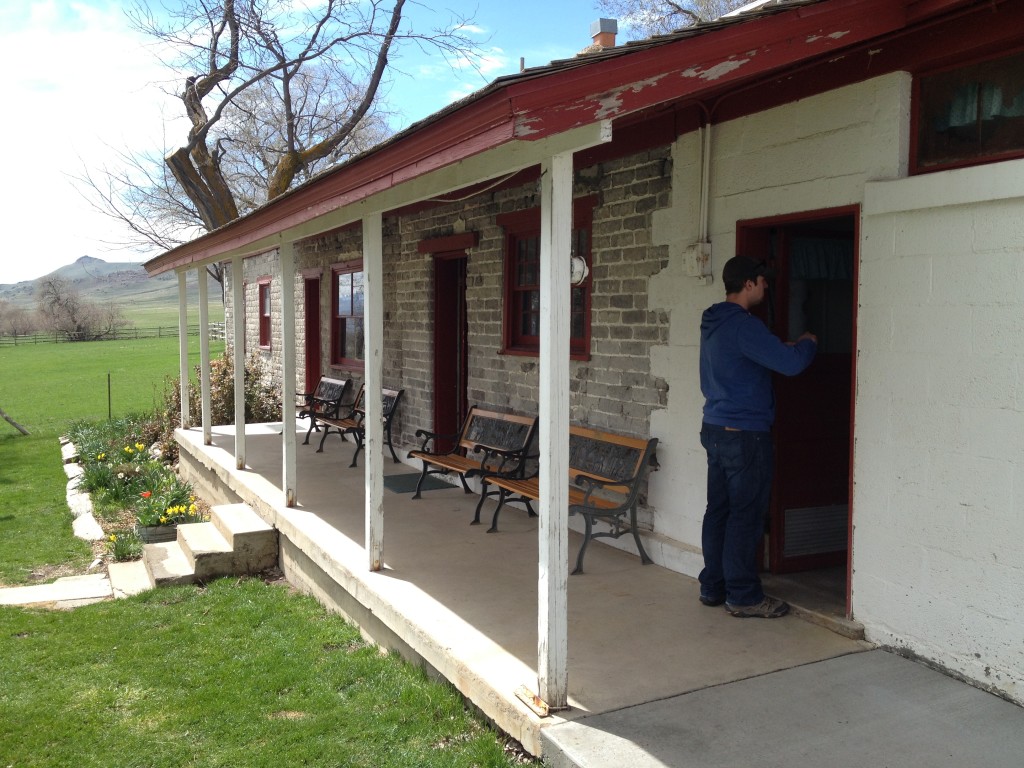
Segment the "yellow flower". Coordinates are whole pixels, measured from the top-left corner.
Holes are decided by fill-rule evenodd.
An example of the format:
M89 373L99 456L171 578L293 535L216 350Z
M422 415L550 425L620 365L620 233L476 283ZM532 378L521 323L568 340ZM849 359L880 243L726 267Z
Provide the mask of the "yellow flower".
M144 444L136 442L135 447L140 452L144 450L145 448Z
M134 452L132 448L127 446L124 448L124 452L129 455L132 455Z
M106 458L106 454L101 452L101 453L97 454L96 459L97 461L101 461Z
M117 536L113 534L112 533L109 537L109 540L112 542L116 542L117 538Z

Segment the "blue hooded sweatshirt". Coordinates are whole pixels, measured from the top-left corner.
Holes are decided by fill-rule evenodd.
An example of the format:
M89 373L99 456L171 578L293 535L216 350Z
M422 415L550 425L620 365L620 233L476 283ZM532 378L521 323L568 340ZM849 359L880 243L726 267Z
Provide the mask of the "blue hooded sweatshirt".
M763 321L734 302L721 302L710 307L703 313L701 327L700 362L701 389L705 399L703 422L713 425L753 431L769 431L774 420L775 400L771 379L772 371L789 376L798 374L810 364L816 352L816 344L808 338L789 346L770 332Z

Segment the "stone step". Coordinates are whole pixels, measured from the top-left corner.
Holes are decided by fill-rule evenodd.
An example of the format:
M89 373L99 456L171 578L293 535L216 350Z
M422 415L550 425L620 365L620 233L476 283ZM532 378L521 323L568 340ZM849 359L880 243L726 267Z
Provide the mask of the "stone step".
M147 544L143 548L143 561L155 586L192 583L196 581L195 572L179 543L174 542Z
M182 524L177 527L177 537L174 542L144 545L143 559L153 585L190 583L207 580L220 576L253 574L276 566L278 561L278 544L277 531L265 522L246 504L231 504L212 507L210 522Z
M180 524L177 531L177 541L192 569L196 580L203 581L218 576L235 574L234 554L230 542L226 539L212 522Z
M245 503L221 505L211 508L211 522L228 542L233 552L235 573L257 573L276 566L278 562L278 532Z
M114 599L118 599L135 595L153 588L154 584L143 560L119 562L109 563L108 572Z

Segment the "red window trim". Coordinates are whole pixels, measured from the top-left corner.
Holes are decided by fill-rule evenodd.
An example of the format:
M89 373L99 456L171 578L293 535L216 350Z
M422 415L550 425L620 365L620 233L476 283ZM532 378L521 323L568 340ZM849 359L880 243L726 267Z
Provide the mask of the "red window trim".
M259 348L271 350L272 338L272 329L271 325L272 317L272 303L270 294L272 278L267 275L256 280L257 288L259 335Z
M541 224L539 207L497 215L496 223L505 229L504 263L502 347L499 354L537 357L539 353L539 342L521 341L516 338L513 314L515 307L513 296L515 281L515 252L518 241L524 237L539 236ZM570 340L570 358L574 360L589 360L591 344L591 308L592 278L589 274L584 283L579 287L583 292L583 337ZM593 212L598 200L594 195L575 199L573 203L573 232L585 228L587 232L587 251L584 255L592 269L592 234Z
M336 352L339 347L339 337L342 331L340 322L341 318L337 313L338 301L338 275L359 272L363 272L363 263L362 258L348 261L331 264L330 271L331 299L330 304L330 340L329 363L332 368L358 372L365 370L365 361L353 358L337 357ZM354 317L354 314L346 317Z

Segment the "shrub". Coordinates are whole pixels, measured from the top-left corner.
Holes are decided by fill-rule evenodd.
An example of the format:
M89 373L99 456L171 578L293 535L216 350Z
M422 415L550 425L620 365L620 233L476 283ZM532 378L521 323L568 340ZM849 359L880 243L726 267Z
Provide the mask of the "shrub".
M262 357L255 353L246 358L244 376L245 424L278 421L281 417L281 404L280 389L270 376ZM212 425L234 424L234 375L232 358L226 353L222 357L211 360L210 378L211 382L210 404ZM173 439L173 430L180 426L181 400L180 377L165 379L164 404L156 416L160 424L161 446L166 454L176 455L176 445ZM188 392L190 413L198 420L201 409L201 392L197 381L190 381ZM195 366L196 378L200 377L200 367Z

